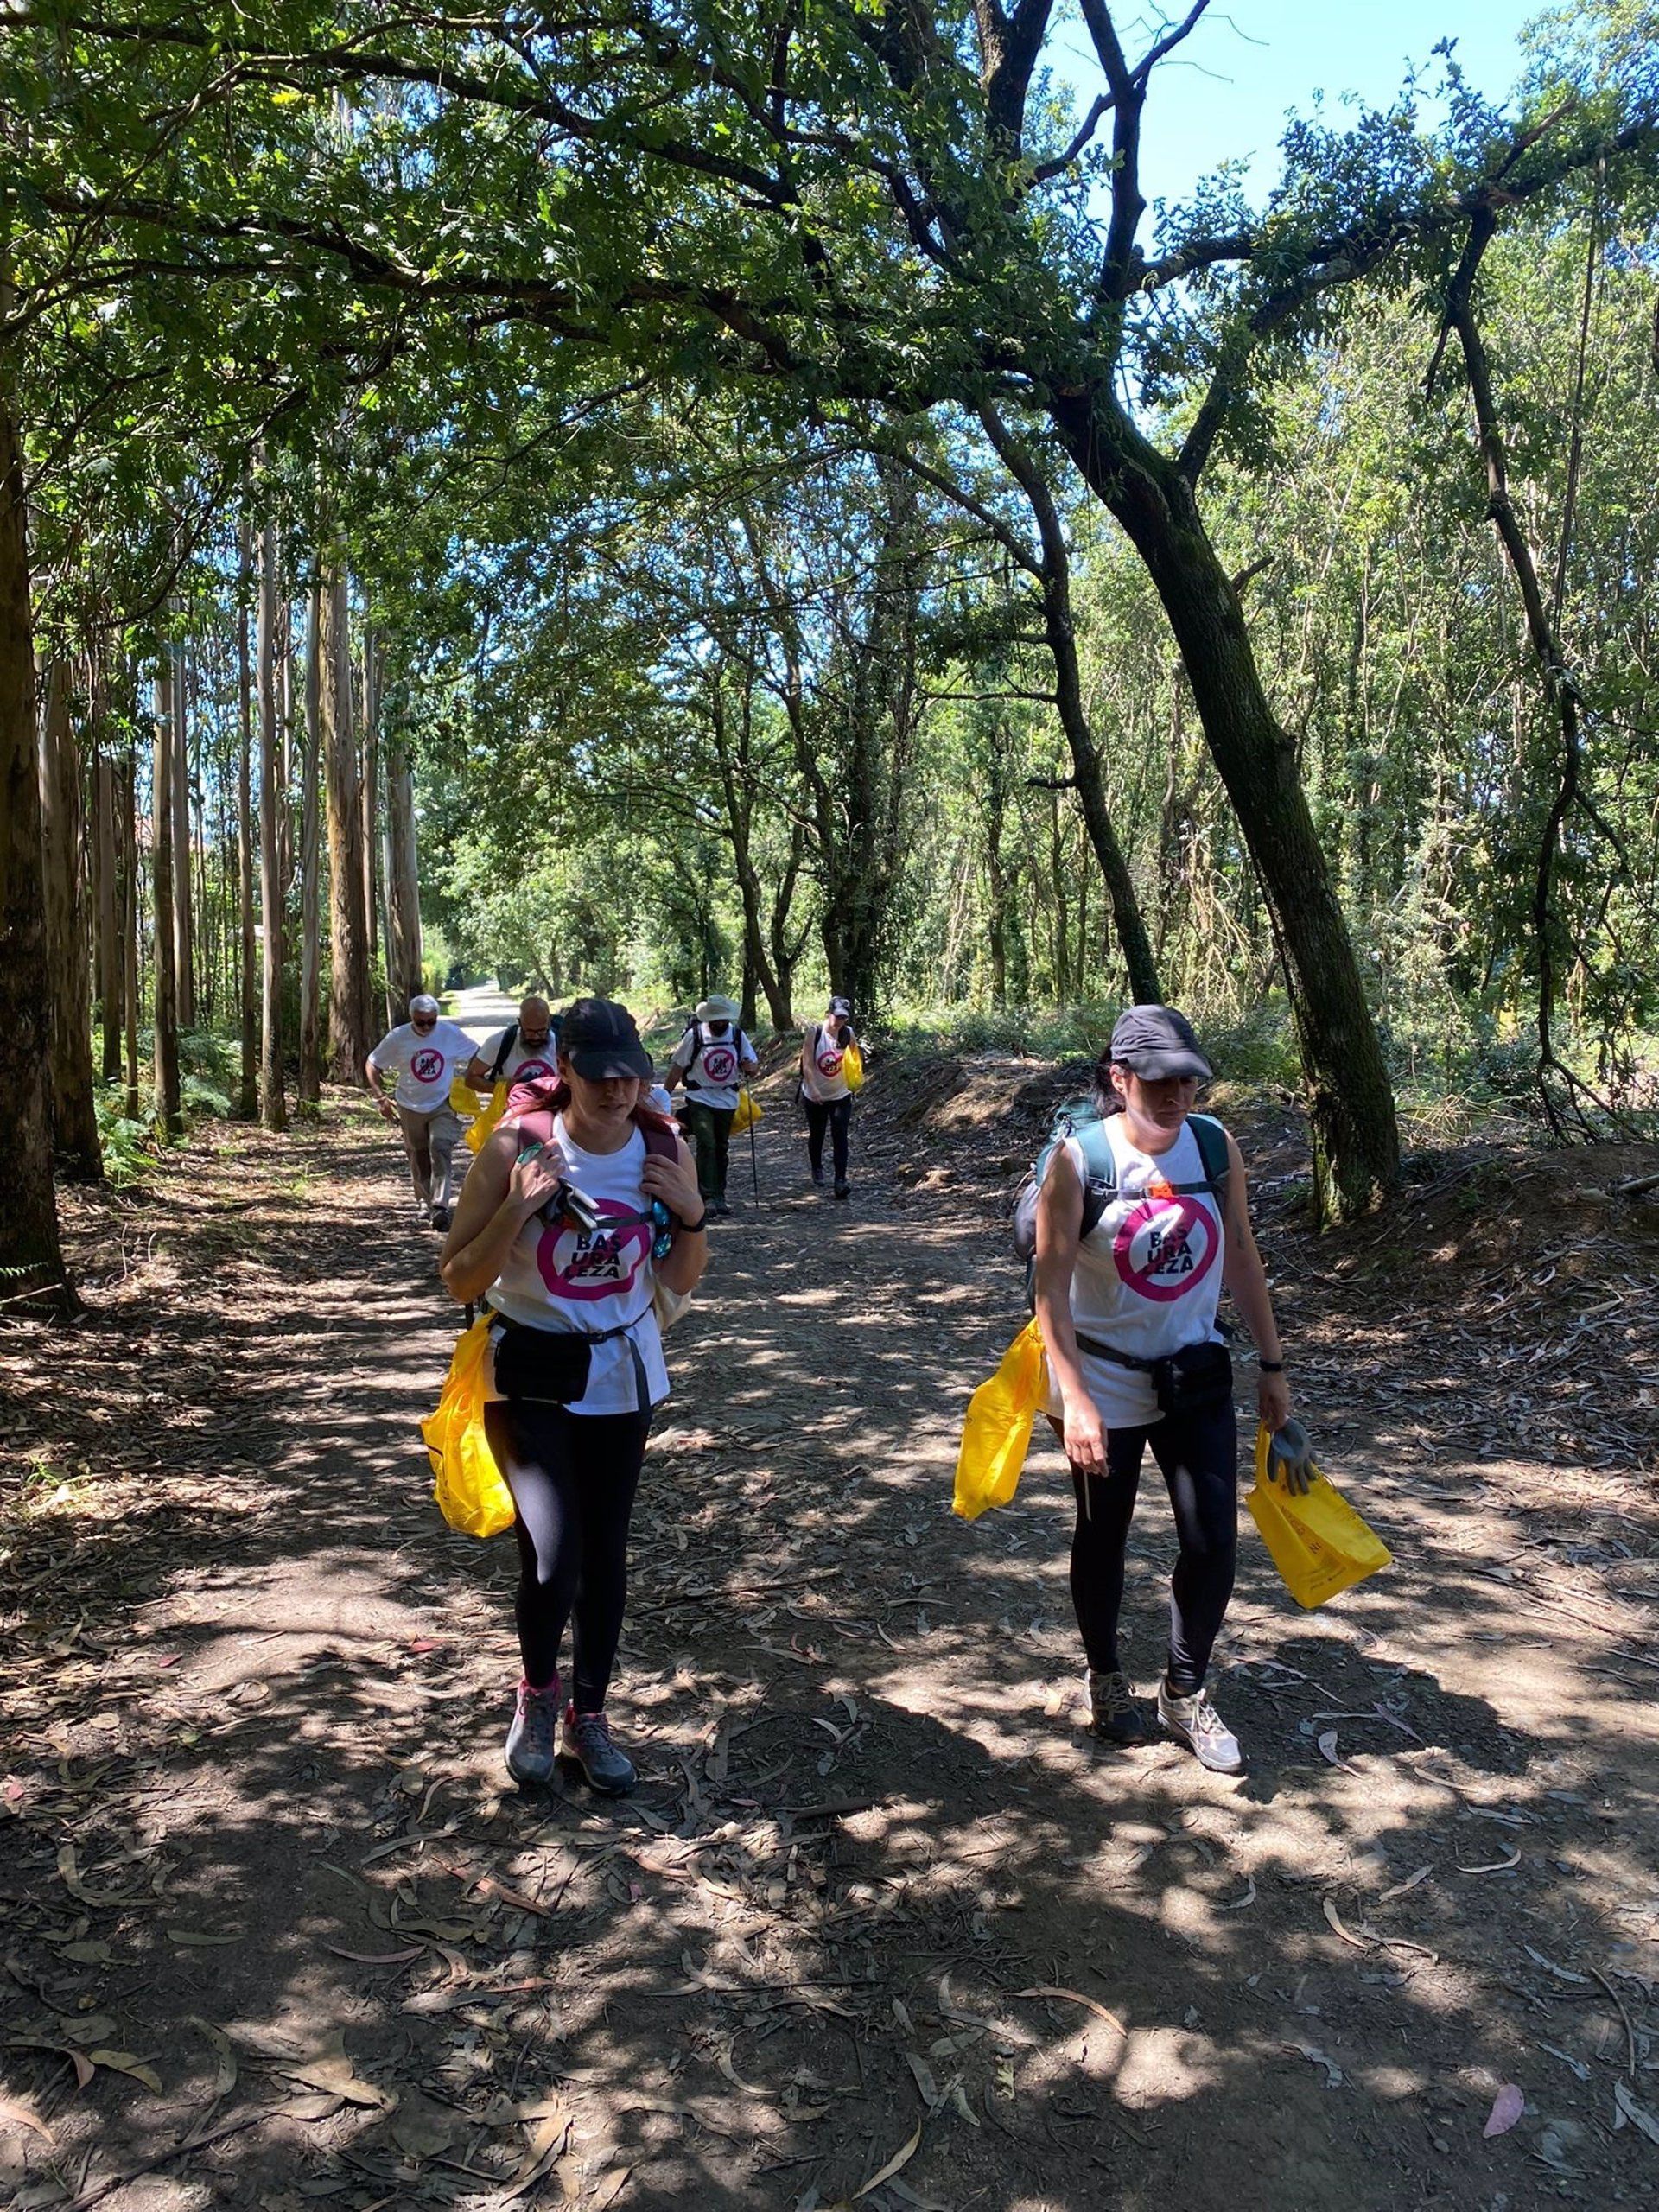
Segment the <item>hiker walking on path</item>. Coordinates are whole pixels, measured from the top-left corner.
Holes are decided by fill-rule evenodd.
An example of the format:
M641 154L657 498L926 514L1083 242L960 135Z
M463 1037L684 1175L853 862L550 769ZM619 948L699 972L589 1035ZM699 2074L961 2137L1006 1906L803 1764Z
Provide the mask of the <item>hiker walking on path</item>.
M858 1041L851 1025L851 1003L845 996L833 996L823 1021L810 1027L804 1040L800 1061L801 1096L807 1122L810 1173L814 1185L823 1186L823 1154L826 1129L831 1139L835 1198L843 1201L849 1197L849 1142L853 1096L846 1065L847 1053Z
M498 1084L513 1084L556 1077L559 1025L545 999L533 995L522 1000L517 1020L486 1038L470 1059L465 1071L465 1080L474 1090L491 1094Z
M1147 1727L1121 1665L1117 1638L1126 1544L1145 1446L1149 1440L1174 1510L1179 1552L1172 1580L1168 1656L1156 1699L1160 1725L1216 1772L1242 1771L1240 1747L1204 1691L1206 1668L1233 1588L1236 1542L1236 1433L1230 1358L1214 1324L1222 1287L1230 1291L1258 1350L1260 1417L1275 1432L1288 1419L1290 1397L1267 1280L1249 1218L1243 1164L1236 1141L1211 1117L1192 1113L1198 1085L1212 1073L1184 1015L1162 1006L1139 1005L1120 1017L1095 1077L1100 1116L1053 1147L1040 1184L1036 1215L1035 1304L1051 1376L1050 1414L1070 1464L1078 1510L1071 1556L1071 1587L1085 1649L1093 1726L1120 1745L1145 1740Z
M640 1082L652 1072L632 1014L615 1002L584 998L564 1015L556 1080L522 1086L469 1173L440 1265L448 1288L461 1304L485 1297L499 1319L492 1325L493 1398L484 1414L489 1446L513 1498L521 1568L515 1607L524 1669L505 1749L509 1770L523 1783L551 1777L561 1703L560 1649L567 1619L573 1624L573 1663L560 1747L599 1791L617 1795L632 1786L635 1769L611 1736L604 1709L626 1599L626 1536L653 1410L670 1393L656 1306L658 1294L689 1294L706 1267L706 1211L690 1154L671 1123L639 1105Z
M695 1144L699 1190L714 1217L723 1219L729 1213L727 1186L730 1134L745 1071L759 1065L755 1048L739 1026L741 1009L734 999L715 995L698 1003L692 1020L672 1054L664 1080L670 1092L683 1084L687 1096L686 1116Z
M410 1021L390 1031L368 1054L365 1072L383 1117L399 1125L410 1165L418 1225L447 1230L452 1218L454 1152L463 1127L449 1102L452 1079L474 1054L473 1039L456 1024L441 1019L437 1000L421 993L409 1001ZM389 1094L383 1077L393 1077L395 1087Z

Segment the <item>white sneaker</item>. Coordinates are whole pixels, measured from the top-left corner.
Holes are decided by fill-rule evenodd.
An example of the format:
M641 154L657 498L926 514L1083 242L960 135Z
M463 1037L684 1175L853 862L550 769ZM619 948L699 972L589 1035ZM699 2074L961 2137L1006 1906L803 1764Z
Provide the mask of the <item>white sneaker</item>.
M1202 1690L1183 1698L1170 1692L1166 1681L1160 1681L1158 1695L1158 1719L1164 1731L1190 1749L1204 1768L1221 1774L1236 1775L1245 1770L1239 1744Z

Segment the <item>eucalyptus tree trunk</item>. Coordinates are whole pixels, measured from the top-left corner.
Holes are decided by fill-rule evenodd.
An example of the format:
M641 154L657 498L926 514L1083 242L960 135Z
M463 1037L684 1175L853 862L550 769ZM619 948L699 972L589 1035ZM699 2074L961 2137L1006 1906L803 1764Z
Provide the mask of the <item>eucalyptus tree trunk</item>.
M378 693L376 634L367 620L363 626L361 675L361 792L365 959L370 974L369 1001L372 1022L372 973L378 941L379 748L378 737Z
M172 658L172 755L169 776L171 807L171 869L175 986L178 1027L184 1031L194 1028L196 1021L192 876L191 785L188 751L190 663L185 651L181 647Z
M385 839L387 1027L394 1027L404 1019L408 998L419 988L423 956L418 887L418 851L415 813L412 760L405 732L396 730L388 734L385 744Z
M258 970L254 902L254 814L252 798L252 685L248 593L252 563L251 526L245 513L238 529L238 741L237 798L238 902L240 945L239 980L240 1077L239 1113L250 1121L257 1117L261 1052L262 978Z
M10 1313L29 1305L66 1318L76 1306L62 1262L56 1211L48 1084L48 981L33 647L23 470L10 400L9 362L0 357L0 928L7 948L0 964L0 1078L6 1096L10 1138L9 1171L0 1180L0 1266ZM10 310L10 285L0 261L0 321Z
M300 1022L298 1096L302 1108L320 1102L321 1073L320 758L321 747L323 676L321 586L315 578L308 593L303 709L303 745L301 771L300 878L301 881Z
M59 658L47 667L39 721L39 772L48 969L48 1067L54 1151L57 1172L73 1179L99 1180L104 1173L96 1115L91 1033L91 987L83 895L81 773L79 749L71 718L67 668Z
M330 876L329 1068L335 1081L362 1084L364 1065L376 1039L372 1028L365 905L362 785L353 723L347 588L343 571L325 576L321 594L321 734Z
M102 1032L102 1077L105 1083L118 1081L121 1071L121 1046L126 981L124 944L120 925L121 906L118 865L117 779L115 766L100 745L94 755L93 792L94 823L93 837L97 891L98 987Z
M142 986L139 909L141 868L137 830L137 771L136 742L130 741L119 772L118 791L121 873L120 911L124 981L124 1030L126 1119L136 1122L140 1116L139 1020Z
M261 990L260 1112L264 1127L278 1131L286 1126L282 1023L285 887L280 833L285 796L279 782L281 752L277 692L276 641L278 542L276 526L267 521L260 534L256 650L260 755L261 918L263 938ZM245 788L248 773L245 743L243 753Z
M155 718L151 802L153 995L154 1065L156 1116L164 1137L175 1138L183 1134L178 1043L174 892L175 868L173 776L175 755L175 735L174 673L169 658L163 652L157 682Z

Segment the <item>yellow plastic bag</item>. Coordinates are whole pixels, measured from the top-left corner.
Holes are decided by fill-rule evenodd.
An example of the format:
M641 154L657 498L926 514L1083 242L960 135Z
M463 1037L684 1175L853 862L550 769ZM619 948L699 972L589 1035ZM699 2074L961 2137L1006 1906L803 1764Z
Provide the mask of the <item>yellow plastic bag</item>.
M763 1118L762 1109L746 1086L741 1090L739 1101L731 1126L731 1134L735 1135L741 1133Z
M448 1524L459 1532L486 1539L512 1525L512 1499L491 1452L484 1426L485 1373L493 1313L486 1312L458 1339L437 1408L420 1424L435 1478L434 1495Z
M1305 1608L1313 1609L1391 1563L1392 1554L1347 1500L1315 1469L1312 1486L1305 1496L1296 1496L1268 1478L1271 1433L1262 1423L1256 1433L1255 1481L1244 1501L1291 1595Z
M866 1080L861 1049L855 1039L847 1046L842 1061L842 1072L850 1093L858 1093Z
M505 1113L510 1087L505 1082L497 1082L487 1103L481 1109L477 1109L474 1103L475 1117L465 1135L465 1142L474 1155L478 1154Z
M462 1116L471 1116L477 1111L477 1096L461 1072L457 1072L452 1078L448 1102L451 1110Z
M975 1391L967 1412L956 1471L953 1510L970 1522L988 1508L1007 1504L1014 1497L1027 1455L1035 1414L1046 1394L1046 1363L1039 1326L1033 1318L1013 1341L995 1375Z

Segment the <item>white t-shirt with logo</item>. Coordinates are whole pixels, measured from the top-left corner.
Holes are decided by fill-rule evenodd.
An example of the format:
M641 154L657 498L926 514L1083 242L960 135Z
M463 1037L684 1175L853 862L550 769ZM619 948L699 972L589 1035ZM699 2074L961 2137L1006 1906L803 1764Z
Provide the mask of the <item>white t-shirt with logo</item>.
M454 1023L441 1019L426 1036L420 1035L410 1023L394 1028L372 1050L367 1063L380 1074L396 1074L395 1100L399 1108L427 1114L448 1103L452 1078L469 1063L474 1050L472 1038Z
M517 1033L496 1078L510 1086L540 1079L552 1079L557 1077L557 1044L556 1036L550 1032L545 1044L528 1048ZM477 1055L487 1071L493 1068L510 1026L516 1031L516 1023L493 1033L478 1049Z
M837 1041L842 1030L851 1026L838 1021L816 1027L808 1033L802 1057L802 1084L807 1096L817 1103L831 1103L851 1095L843 1071L845 1050Z
M1220 1341L1216 1319L1225 1257L1222 1200L1206 1192L1171 1188L1201 1184L1207 1179L1197 1138L1187 1123L1167 1151L1150 1156L1131 1143L1122 1116L1112 1115L1103 1123L1116 1163L1117 1191L1096 1228L1080 1241L1069 1300L1076 1329L1139 1359L1155 1359L1196 1343ZM1152 1425L1162 1418L1147 1375L1084 1351L1079 1345L1081 1368L1090 1398L1108 1428ZM1066 1144L1080 1182L1088 1172L1077 1139ZM1058 1386L1052 1386L1049 1412L1060 1413Z
M724 1036L714 1037L708 1024L701 1024L690 1028L676 1047L669 1065L686 1071L686 1095L699 1103L719 1109L734 1109L738 1103L743 1070L758 1065L758 1056L748 1039L734 1025L728 1025Z
M580 1414L628 1414L640 1407L633 1346L643 1365L648 1403L654 1406L670 1395L670 1386L653 1302L652 1228L641 1178L647 1154L644 1138L636 1127L619 1151L601 1154L586 1152L573 1143L562 1115L553 1122L553 1137L565 1155L568 1180L594 1203L607 1222L589 1233L560 1220L550 1224L535 1214L522 1226L486 1298L507 1319L536 1328L597 1333L619 1327L628 1332L594 1344L587 1392L568 1409Z

